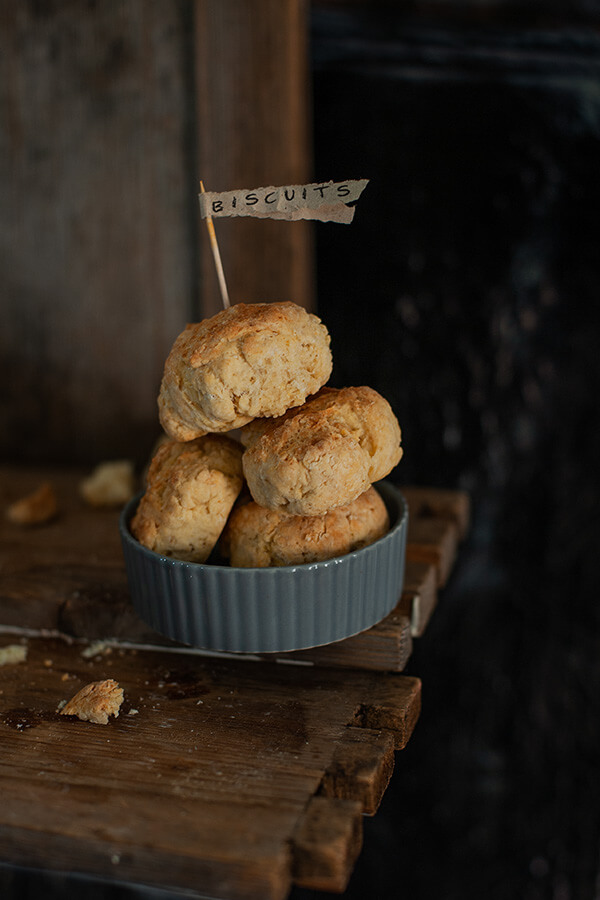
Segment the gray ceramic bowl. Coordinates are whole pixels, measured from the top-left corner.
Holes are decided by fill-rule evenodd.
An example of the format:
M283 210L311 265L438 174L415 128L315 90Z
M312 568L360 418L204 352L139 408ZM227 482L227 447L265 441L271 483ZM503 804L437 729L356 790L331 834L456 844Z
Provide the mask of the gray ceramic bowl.
M366 548L322 562L282 567L256 568L235 568L227 565L190 563L161 556L145 548L130 534L129 525L140 498L136 496L124 509L120 518L120 530L131 597L136 611L149 626L167 637L195 647L230 652L279 652L327 644L363 631L383 619L398 603L403 586L408 512L404 497L390 483L382 482L375 486L385 502L390 518L390 529L384 537Z

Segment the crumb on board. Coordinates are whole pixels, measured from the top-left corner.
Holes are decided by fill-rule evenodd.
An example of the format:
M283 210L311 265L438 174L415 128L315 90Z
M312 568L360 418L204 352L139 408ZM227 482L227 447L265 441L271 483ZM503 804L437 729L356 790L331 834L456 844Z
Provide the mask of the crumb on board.
M117 460L104 462L98 465L87 478L83 479L79 485L80 494L86 503L94 507L116 507L121 506L133 497L135 490L134 464L129 460Z
M84 687L59 710L61 715L67 715L76 716L83 721L88 721L98 724L107 724L109 715L118 717L120 707L123 701L123 690L113 678L91 683Z
M89 659L100 655L112 653L112 648L104 641L95 641L88 646L82 651L81 656L86 659Z
M13 665L26 661L27 656L27 646L20 644L11 644L0 649L0 666Z
M33 492L17 500L8 506L6 510L6 517L15 524L23 526L28 526L45 524L55 518L58 513L58 503L53 486L48 482L44 482Z

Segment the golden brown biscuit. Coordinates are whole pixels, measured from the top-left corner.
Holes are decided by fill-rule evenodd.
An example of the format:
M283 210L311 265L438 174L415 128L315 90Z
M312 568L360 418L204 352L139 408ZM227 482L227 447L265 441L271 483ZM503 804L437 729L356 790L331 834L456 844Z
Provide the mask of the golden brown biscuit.
M388 402L370 387L349 387L341 389L324 388L298 408L290 410L280 417L270 420L256 420L242 429L241 439L246 448L243 458L244 473L252 496L259 505L294 515L322 515L331 509L345 505L355 499L373 483L386 476L397 464L402 456L400 426Z
M159 447L149 467L146 491L131 522L131 533L145 546L159 554L193 562L204 562L216 543L243 484L241 460L243 446L224 435L208 435L193 441L183 443L168 441Z
M238 507L231 515L223 535L224 542L232 566L249 567L285 566L320 561L343 555L371 544L385 534L389 526L389 519L384 502L374 488L370 488L351 503L329 512L323 516L289 516L273 510L266 509L253 502Z
M176 340L166 361L158 400L160 421L167 434L176 440L187 441L210 432L223 432L235 429L258 417L278 416L290 407L300 404L328 381L332 366L329 333L319 319L294 303L246 304L238 303L199 323L188 325Z

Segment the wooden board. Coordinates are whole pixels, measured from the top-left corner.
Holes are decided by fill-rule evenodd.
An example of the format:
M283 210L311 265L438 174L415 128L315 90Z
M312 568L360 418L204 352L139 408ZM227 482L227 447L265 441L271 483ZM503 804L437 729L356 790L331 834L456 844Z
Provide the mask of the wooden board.
M400 603L396 612L409 618L411 636L414 638L422 635L436 606L437 600L437 588L438 578L435 566L429 562L421 563L408 560L406 566L404 587Z
M470 522L470 504L467 492L408 486L401 488L410 509L410 523L407 553L407 560L412 563L431 565L435 568L437 586L442 587L446 584L455 562L459 545L466 535Z
M86 643L59 639L28 638L26 663L0 668L0 856L3 862L75 872L174 889L187 888L222 898L284 898L292 883L327 890L343 891L361 844L361 814L374 813L392 771L394 751L404 747L418 718L421 682L407 676L204 658L162 650L113 650L85 656ZM102 726L59 715L56 707L87 683L109 677L117 680L126 693L119 717ZM0 646L15 639L0 635Z
M52 484L59 499L59 517L46 525L25 530L0 517L0 625L52 630L87 639L109 639L157 645L174 645L144 624L131 607L117 525L118 511L91 509L79 498L78 485L87 470L68 468L0 466L0 503L5 506L46 482ZM421 634L435 607L439 588L446 580L454 563L460 533L453 504L463 510L466 496L459 492L444 492L444 514L431 513L431 506L423 513L410 511L405 586L397 608L383 621L359 635L323 647L279 655L284 659L316 665L337 666L386 671L403 671L411 652L413 638Z
M0 410L0 449L4 458L91 460L134 450L142 454L156 433L156 395L164 361L172 342L191 315L196 279L195 179L189 180L187 40L189 24L179 4L124 0L116 10L111 4L45 4L41 14L29 3L1 4L0 25L3 34L2 83L8 115L0 117L0 139L5 150L0 159L0 247L9 263L1 268L0 285L5 311L0 339L0 364L3 380L11 385Z
M399 674L409 657L413 638L423 632L454 559L446 544L439 547L426 528L454 529L453 553L462 533L453 503L462 508L463 496L446 496L438 514L431 498L427 507L411 514L407 548L429 559L407 564L405 588L396 610L382 622L362 634L321 648L278 656L228 657L223 654L207 655L160 637L138 618L130 604L117 526L118 511L89 509L77 494L85 469L0 466L0 503L4 507L48 481L57 493L60 513L51 523L24 529L0 517L0 646L19 642L27 647L27 661L0 669L0 862L68 871L122 882L196 891L228 900L281 900L293 886L343 892L362 842L362 815L375 813L392 774L396 752L405 747L419 715L421 681ZM126 692L120 716L103 727L58 715L58 705L88 682L114 677Z
M195 50L194 61L197 113L198 176L203 179L207 190L223 191L272 185L301 184L313 181L310 126L309 9L305 0L255 0L251 3L241 3L237 0L195 0ZM285 222L244 217L215 219L215 228L232 303L291 300L307 308L314 308L313 223L307 221ZM201 279L202 315L214 315L222 306L214 265L203 222L200 243L202 254Z

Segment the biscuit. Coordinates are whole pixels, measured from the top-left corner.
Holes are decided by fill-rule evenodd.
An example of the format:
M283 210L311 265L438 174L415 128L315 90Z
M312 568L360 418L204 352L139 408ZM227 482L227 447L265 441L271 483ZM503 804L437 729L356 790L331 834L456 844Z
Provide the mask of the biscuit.
M216 543L243 484L241 459L243 448L239 443L223 435L208 435L189 442L166 441L159 447L149 466L146 489L131 523L131 532L141 544L161 555L194 562L205 562Z
M350 504L333 510L322 516L291 516L262 507L253 502L240 506L232 513L223 535L231 565L237 567L253 567L286 566L320 561L343 555L371 544L385 534L389 527L389 519L385 505L377 491L371 487Z
M189 324L177 338L166 361L158 399L160 421L167 434L175 440L187 441L210 432L224 432L238 428L255 418L281 415L290 407L299 405L328 381L332 368L329 332L318 318L293 302L253 304L238 303L197 324Z
M256 420L242 429L241 439L246 448L243 457L244 472L252 497L259 505L291 514L305 516L322 515L332 509L350 503L375 482L386 476L398 463L402 455L400 426L388 402L371 387L349 387L340 389L324 388L298 408L287 411L283 416L270 420Z

